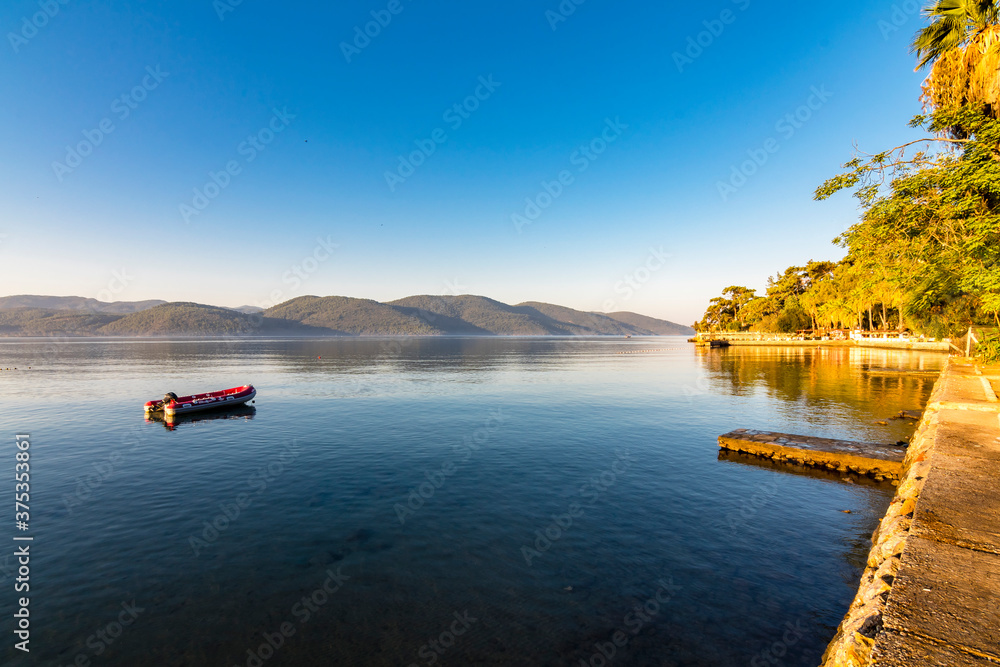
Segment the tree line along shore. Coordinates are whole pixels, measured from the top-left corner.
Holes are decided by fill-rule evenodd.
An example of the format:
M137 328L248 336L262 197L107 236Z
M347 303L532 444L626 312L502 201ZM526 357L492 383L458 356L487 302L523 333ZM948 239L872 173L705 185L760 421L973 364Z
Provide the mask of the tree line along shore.
M977 333L979 355L988 360L1000 360L1000 84L1000 3L992 0L940 0L925 11L929 23L915 35L912 46L919 68L929 68L919 96L924 110L908 123L925 132L923 138L870 154L858 151L837 174L815 189L815 199L824 200L843 190L851 190L862 206L859 220L833 241L847 252L840 261L813 260L786 269L768 280L764 295L745 286L731 285L710 302L702 319L694 325L699 332L741 332L784 333L818 330L898 331L936 339L961 336L971 329Z

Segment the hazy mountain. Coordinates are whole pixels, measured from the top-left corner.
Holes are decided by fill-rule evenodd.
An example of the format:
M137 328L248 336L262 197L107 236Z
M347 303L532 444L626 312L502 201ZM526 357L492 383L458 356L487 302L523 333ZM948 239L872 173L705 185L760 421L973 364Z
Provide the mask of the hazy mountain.
M273 319L300 323L327 330L331 335L432 335L444 332L426 323L418 318L387 305L372 300L333 296L329 297L303 296L277 305L265 311L262 315Z
M647 331L654 335L679 335L690 336L695 334L695 330L691 327L630 312L613 312L606 315L614 319L629 325L637 327Z
M627 312L606 314L585 312L547 303L527 302L513 306L481 296L410 296L390 303L336 296L326 297L302 296L262 311L249 305L234 309L185 302L171 303L157 301L105 303L78 297L17 296L0 298L0 336L246 336L267 335L298 336L390 335L690 335L692 329L674 323ZM51 303L53 307L2 306L6 304ZM116 308L124 312L96 309Z
M60 310L87 311L106 313L126 314L136 312L166 303L162 300L150 300L131 302L103 302L96 299L72 296L65 297L32 295L16 295L14 296L0 297L0 310L16 308L26 308Z
M512 306L484 297L471 295L453 296L437 296L423 295L404 298L387 304L422 319L432 325L453 334L538 335L690 335L695 332L692 328L632 313L617 313L610 315L581 311L561 306L538 302L527 302Z
M295 322L282 321L236 311L230 309L193 303L179 302L160 305L140 312L127 315L102 327L98 333L103 335L124 336L163 336L167 335L190 336L242 336L265 335L322 335L328 332Z
M229 335L252 334L253 327L247 315L228 309L186 302L179 302L160 305L140 312L129 314L103 327L101 333L120 336L199 335Z
M13 308L0 311L0 336L89 336L98 335L98 331L104 326L120 318L118 314L80 312L71 310L61 310L34 308Z
M467 295L459 296L434 296L425 295L404 298L387 304L412 315L448 333L508 335L540 335L569 333L556 322L538 312L512 306L484 297Z
M518 308L535 311L569 329L568 334L581 335L652 335L651 331L629 325L603 314L580 311L565 307L551 304L536 302L527 302L519 304Z

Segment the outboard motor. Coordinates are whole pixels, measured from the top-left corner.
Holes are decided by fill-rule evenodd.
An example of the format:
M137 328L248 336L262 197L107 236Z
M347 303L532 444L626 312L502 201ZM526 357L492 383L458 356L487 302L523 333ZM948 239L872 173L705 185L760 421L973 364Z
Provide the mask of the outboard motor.
M164 405L166 405L173 401L176 401L178 397L174 392L167 392L164 396L163 401Z

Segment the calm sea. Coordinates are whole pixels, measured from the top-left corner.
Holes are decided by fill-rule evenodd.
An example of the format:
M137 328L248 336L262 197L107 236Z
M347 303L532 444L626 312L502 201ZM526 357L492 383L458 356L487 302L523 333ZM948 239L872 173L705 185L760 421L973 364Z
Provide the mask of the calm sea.
M699 351L681 339L426 338L301 341L0 341L0 373L0 476L6 480L8 546L0 551L0 603L6 615L2 664L21 665L573 665L816 665L854 594L872 533L894 490L891 486L765 466L746 458L720 456L716 436L740 426L890 443L909 435L913 422L878 420L925 404L934 378L870 373L870 367L940 369L944 356L879 350L762 348ZM145 420L141 404L168 391L185 394L248 383L259 388L255 406L246 410L167 424ZM25 533L14 529L15 434L30 434L30 526ZM30 544L30 594L15 593L15 535L35 537ZM30 655L15 650L13 609L21 595L30 595Z

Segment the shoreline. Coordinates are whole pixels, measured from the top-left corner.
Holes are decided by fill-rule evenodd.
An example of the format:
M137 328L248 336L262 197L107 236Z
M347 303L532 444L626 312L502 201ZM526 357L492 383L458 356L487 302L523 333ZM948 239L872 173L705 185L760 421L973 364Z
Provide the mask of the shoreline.
M700 340L696 337L687 340L701 347L709 347L711 340L725 343L722 347L820 347L886 349L949 353L952 345L947 341L909 341L890 339L832 340L762 339L758 340L750 339L730 339L721 337L710 339Z
M857 593L823 657L821 667L904 667L932 664L972 666L1000 664L998 611L989 602L1000 593L1000 578L989 580L1000 571L1000 501L989 496L1000 468L1000 404L990 382L1000 382L1000 368L986 376L970 359L950 357L933 390L903 464L903 473L895 497L872 537L872 545Z

